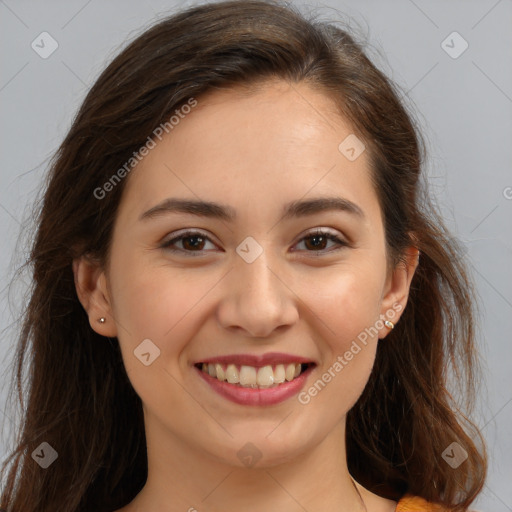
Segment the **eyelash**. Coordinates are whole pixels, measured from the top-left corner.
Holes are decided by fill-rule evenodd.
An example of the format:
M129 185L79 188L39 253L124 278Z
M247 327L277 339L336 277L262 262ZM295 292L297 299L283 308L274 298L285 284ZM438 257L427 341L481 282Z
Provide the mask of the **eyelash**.
M198 231L189 230L174 238L163 243L160 247L175 253L180 253L189 255L193 257L199 256L206 251L193 251L172 247L173 244L187 238L192 238L197 236L212 243L209 237ZM326 238L330 241L336 242L339 246L334 251L336 251L349 246L349 243L328 231L320 229L317 229L306 234L298 243L300 243L305 240L317 236L321 236ZM317 257L329 252L333 252L333 250L323 249L318 251L306 251Z

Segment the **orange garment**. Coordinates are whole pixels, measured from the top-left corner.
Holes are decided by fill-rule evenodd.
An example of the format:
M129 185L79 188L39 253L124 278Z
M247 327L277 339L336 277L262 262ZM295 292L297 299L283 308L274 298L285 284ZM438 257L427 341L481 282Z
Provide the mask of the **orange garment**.
M395 512L444 512L447 510L440 505L428 502L421 497L409 495L405 495L397 504Z

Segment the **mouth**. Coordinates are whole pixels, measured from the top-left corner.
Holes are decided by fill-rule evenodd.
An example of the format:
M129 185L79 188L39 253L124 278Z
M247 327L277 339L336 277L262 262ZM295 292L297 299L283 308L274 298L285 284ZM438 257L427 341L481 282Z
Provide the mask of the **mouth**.
M275 388L284 385L297 379L310 369L317 365L312 362L306 363L296 362L259 366L240 365L233 363L227 363L199 362L194 365L199 371L220 382L224 382L240 388L264 389Z

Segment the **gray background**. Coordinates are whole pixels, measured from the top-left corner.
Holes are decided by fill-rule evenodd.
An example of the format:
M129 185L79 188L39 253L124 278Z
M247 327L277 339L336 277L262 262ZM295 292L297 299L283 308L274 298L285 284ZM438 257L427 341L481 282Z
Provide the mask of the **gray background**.
M475 505L480 511L512 511L512 469L511 450L512 390L510 369L512 318L512 70L512 0L448 1L405 0L387 1L331 1L324 3L306 2L310 8L320 7L321 19L349 19L349 25L371 44L370 57L404 90L406 104L417 113L427 140L430 159L428 166L430 188L455 236L464 242L482 305L479 338L486 375L474 420L481 427L488 442L490 469L486 486ZM91 84L119 49L149 24L187 2L161 1L28 1L0 0L0 118L2 163L0 173L0 234L2 247L0 273L0 346L2 359L0 417L5 429L0 439L0 458L4 458L12 439L15 415L6 403L7 367L15 352L16 319L21 305L26 303L24 284L31 282L27 275L9 294L8 285L16 266L24 259L23 247L15 247L21 230L30 219L30 207L42 183L49 159L69 128L73 116ZM44 60L30 46L43 30L51 34L60 46L51 56ZM450 57L440 44L455 30L469 43L468 49L457 58ZM462 49L461 40L447 39L452 52Z

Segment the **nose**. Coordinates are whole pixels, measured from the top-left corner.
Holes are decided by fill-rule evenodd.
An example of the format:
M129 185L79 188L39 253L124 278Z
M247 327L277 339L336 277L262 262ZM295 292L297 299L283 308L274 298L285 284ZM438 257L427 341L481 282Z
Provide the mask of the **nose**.
M299 314L297 308L297 296L286 283L286 278L282 268L275 261L271 262L264 251L258 258L249 264L241 258L235 259L235 267L228 274L224 282L223 294L217 310L218 321L224 329L236 331L241 331L252 337L265 338L269 336L278 329L282 330L298 322Z

